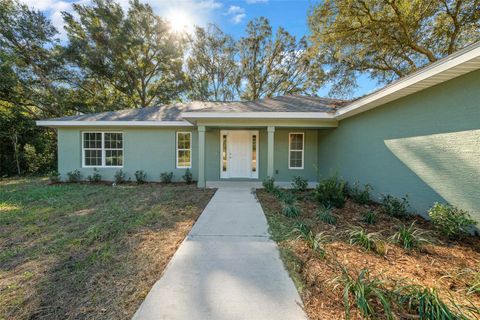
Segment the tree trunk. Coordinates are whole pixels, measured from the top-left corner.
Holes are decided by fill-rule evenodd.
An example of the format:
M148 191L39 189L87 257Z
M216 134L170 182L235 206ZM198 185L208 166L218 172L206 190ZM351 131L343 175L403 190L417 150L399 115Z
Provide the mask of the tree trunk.
M18 139L18 135L16 132L12 134L11 139L13 144L14 152L14 161L16 162L17 172L18 175L21 175L20 163L19 160L19 152Z

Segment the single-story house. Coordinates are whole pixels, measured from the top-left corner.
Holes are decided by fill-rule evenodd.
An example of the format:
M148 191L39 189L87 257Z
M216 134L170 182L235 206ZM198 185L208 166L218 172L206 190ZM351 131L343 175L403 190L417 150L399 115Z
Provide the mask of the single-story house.
M58 133L58 170L64 178L68 172L79 169L85 178L96 167L104 179L112 180L116 171L121 169L132 178L136 170L145 170L148 180L159 180L161 172L173 172L175 180L180 180L188 167L200 187L208 186L210 182L233 180L261 181L267 177L274 177L277 182L290 182L294 176L303 176L312 182L335 173L352 183L356 181L373 186L376 194L389 194L399 197L407 195L413 212L424 213L435 201L448 202L470 211L480 220L480 43L476 43L456 53L446 57L359 99L349 101L303 96L283 96L243 102L193 102L93 114L88 114L38 121L38 125L56 128Z

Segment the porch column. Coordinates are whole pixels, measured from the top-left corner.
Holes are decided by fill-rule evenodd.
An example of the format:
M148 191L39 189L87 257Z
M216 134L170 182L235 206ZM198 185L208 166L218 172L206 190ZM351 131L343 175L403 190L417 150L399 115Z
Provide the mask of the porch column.
M198 126L198 151L199 149L198 158L198 179L197 186L203 189L206 185L205 178L205 133L206 129L205 126Z
M274 139L275 127L273 126L268 126L267 130L268 134L267 155L267 176L270 177L274 177Z

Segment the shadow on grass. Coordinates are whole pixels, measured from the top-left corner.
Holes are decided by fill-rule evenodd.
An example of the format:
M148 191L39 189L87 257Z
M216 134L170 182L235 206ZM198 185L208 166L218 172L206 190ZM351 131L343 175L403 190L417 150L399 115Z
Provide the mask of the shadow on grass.
M193 186L181 185L162 186L157 184L133 185L113 187L104 185L64 184L49 186L43 179L22 179L21 182L0 181L0 313L0 317L20 319L129 319L159 276L178 246L208 202L214 191L197 189Z

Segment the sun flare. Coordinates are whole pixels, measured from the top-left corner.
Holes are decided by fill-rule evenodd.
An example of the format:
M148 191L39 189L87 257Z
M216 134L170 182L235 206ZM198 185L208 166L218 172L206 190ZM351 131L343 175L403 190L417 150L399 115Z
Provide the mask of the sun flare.
M167 20L169 21L172 31L177 32L188 32L190 33L193 29L193 23L194 25L193 19L187 12L183 11L175 10L176 11L171 11L167 16Z

